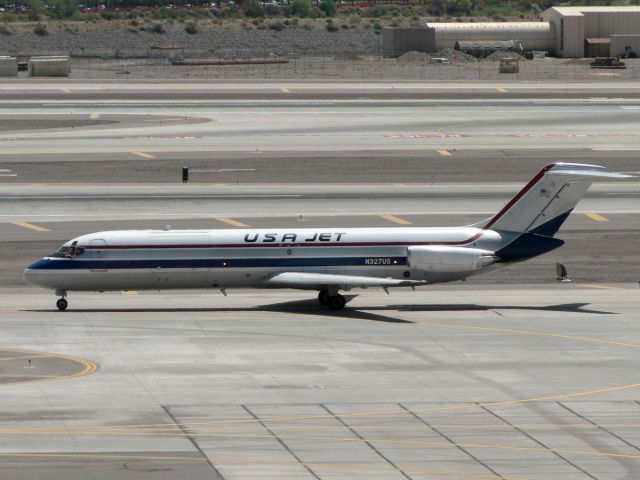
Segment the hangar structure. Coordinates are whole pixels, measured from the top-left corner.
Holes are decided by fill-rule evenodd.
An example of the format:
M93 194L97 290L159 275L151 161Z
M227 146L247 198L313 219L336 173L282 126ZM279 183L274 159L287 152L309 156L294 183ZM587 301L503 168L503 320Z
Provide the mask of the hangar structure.
M552 7L542 12L540 22L473 22L429 23L425 28L383 29L384 55L398 55L410 50L416 50L432 53L447 48L453 49L458 41L472 42L519 41L524 50L542 50L556 56L570 58L604 56L618 56L632 52L640 57L640 6L616 6L578 7ZM416 37L420 37L420 42L416 42Z
M626 47L640 55L640 6L602 7L591 7L553 7L546 10L541 14L543 21L552 24L556 33L554 53L558 56L567 57L619 56L623 53Z

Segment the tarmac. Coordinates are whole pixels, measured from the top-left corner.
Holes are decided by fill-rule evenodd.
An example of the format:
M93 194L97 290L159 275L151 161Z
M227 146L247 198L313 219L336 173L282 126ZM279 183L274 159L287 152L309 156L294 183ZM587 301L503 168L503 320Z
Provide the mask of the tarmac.
M348 292L348 308L337 314L319 306L312 291L269 290L154 292L70 293L68 311L57 312L54 294L25 285L21 270L74 236L95 231L134 228L217 228L341 226L401 227L471 224L496 212L546 163L565 160L601 164L613 170L640 175L637 84L469 84L461 97L462 85L261 83L219 84L157 82L121 84L0 82L0 409L0 477L10 479L330 479L631 479L640 476L640 327L637 320L640 273L640 181L595 184L558 233L566 246L540 258L461 283L386 292L376 289ZM555 263L566 265L571 282L556 281ZM180 183L181 166L190 166L190 183Z

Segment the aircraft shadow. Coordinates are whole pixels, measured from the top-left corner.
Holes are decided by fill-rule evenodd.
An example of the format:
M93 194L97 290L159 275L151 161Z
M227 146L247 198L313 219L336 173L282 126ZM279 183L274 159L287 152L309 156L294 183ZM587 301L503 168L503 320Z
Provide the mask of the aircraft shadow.
M80 313L149 313L228 312L246 313L251 312L269 312L296 313L335 317L391 323L406 323L411 324L416 322L398 318L378 312L390 312L394 311L407 312L477 311L506 310L522 310L592 314L616 314L616 312L611 312L585 308L590 303L573 303L543 306L511 305L446 304L391 304L383 306L361 306L357 308L346 308L340 311L334 311L318 304L317 300L313 299L300 300L261 305L253 307L197 307L155 308L151 307L133 308L101 308L79 309L71 308L65 314ZM54 309L36 309L23 311L36 312L59 312ZM358 295L344 295L347 303Z

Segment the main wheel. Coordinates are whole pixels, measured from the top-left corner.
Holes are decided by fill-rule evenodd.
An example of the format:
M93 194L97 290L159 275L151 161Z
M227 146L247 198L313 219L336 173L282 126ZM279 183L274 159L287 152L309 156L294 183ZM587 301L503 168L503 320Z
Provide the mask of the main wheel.
M60 298L56 303L57 308L62 311L63 311L67 308L68 304L67 300L63 298Z
M344 308L346 302L345 299L342 295L338 294L337 295L331 296L328 299L328 306L333 310L340 310Z
M323 289L321 291L320 289L318 296L318 300L321 305L328 305L328 301L329 295L327 290Z

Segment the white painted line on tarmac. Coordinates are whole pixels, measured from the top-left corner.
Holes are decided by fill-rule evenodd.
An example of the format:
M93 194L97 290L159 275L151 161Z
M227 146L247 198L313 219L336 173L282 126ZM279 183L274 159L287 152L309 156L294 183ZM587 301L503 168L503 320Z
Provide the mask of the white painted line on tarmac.
M239 168L235 169L190 169L191 172L208 173L220 173L235 172L252 171L256 171L256 169L254 168Z

